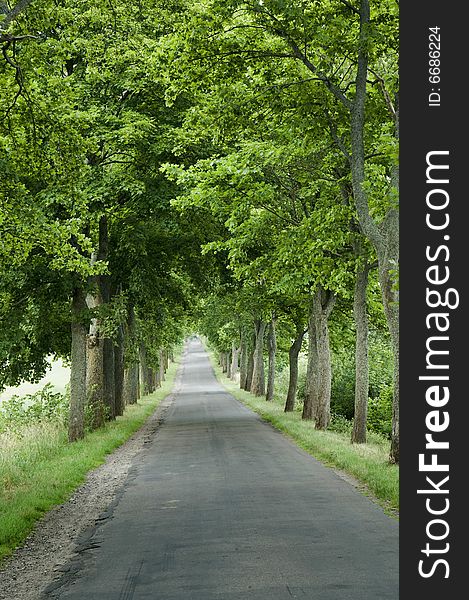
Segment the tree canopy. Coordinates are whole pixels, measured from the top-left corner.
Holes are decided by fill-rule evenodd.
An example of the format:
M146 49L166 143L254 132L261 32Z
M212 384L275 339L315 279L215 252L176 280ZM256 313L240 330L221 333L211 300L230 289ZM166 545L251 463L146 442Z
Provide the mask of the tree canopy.
M164 374L165 355L187 333L198 329L221 354L233 377L239 368L240 386L263 394L264 358L269 357L269 397L274 381L276 352L290 362L291 383L286 410L295 406L298 355L307 348L308 368L303 414L321 430L329 425L334 353L339 346L356 347L356 415L362 426L354 441L363 441L368 395L368 327L379 333L394 354L394 388L391 461L399 462L398 359L398 297L396 275L398 267L398 4L393 1L298 0L127 2L20 0L15 4L0 1L0 386L41 377L51 354L72 360L70 440L82 437L85 405L91 406L96 427L122 410L122 397L134 402L139 388L150 390Z

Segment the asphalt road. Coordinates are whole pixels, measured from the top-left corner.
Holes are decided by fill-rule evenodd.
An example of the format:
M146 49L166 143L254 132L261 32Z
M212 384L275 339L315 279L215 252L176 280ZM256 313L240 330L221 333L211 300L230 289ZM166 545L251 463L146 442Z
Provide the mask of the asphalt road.
M64 600L288 600L293 598L316 600L398 600L398 524L347 482L302 451L227 393L216 380L206 354L199 341L190 342L184 359L179 389L161 428L141 454L112 511L83 546L82 561L65 586L50 594Z

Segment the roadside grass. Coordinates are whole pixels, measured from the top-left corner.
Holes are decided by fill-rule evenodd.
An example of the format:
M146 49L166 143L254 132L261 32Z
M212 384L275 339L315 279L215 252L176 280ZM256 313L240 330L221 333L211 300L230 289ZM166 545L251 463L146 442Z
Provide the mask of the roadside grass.
M71 444L67 440L67 432L64 425L50 422L33 424L22 428L15 432L0 433L0 561L10 555L27 537L37 521L49 510L67 500L84 481L88 472L102 464L108 454L121 445L139 429L160 403L171 391L179 363L177 359L169 365L165 380L160 388L153 393L140 399L137 404L127 406L124 415L106 424L103 428L87 434L84 439Z
M399 467L389 463L389 440L369 431L366 444L351 444L349 434L330 431L317 431L311 422L301 420L301 415L297 410L290 413L284 413L284 398L276 396L272 402L267 402L264 397L257 397L239 388L238 384L227 378L218 365L214 354L209 352L212 364L218 379L230 394L256 412L266 421L289 436L301 448L325 464L355 478L358 482L358 489L363 493L379 503L388 515L398 518L399 500Z

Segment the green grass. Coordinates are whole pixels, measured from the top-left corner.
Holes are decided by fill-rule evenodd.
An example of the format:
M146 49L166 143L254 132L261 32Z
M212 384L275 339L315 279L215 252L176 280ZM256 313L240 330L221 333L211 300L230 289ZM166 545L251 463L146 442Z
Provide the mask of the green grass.
M325 464L354 477L359 483L358 489L379 503L389 515L397 517L399 506L399 467L389 463L389 441L377 434L369 433L367 444L350 444L350 434L330 431L317 431L311 422L301 420L301 414L297 411L290 413L284 413L284 399L276 396L273 402L266 402L265 397L255 397L248 392L239 389L238 384L226 378L212 353L211 360L217 377L229 393L256 412L266 421L289 436L297 445Z
M179 362L179 360L170 365L162 386L156 392L141 399L134 405L127 406L124 415L109 423L103 428L86 435L84 439L69 445L65 426L52 423L39 423L24 427L16 433L2 433L0 437L0 561L11 554L26 538L37 521L51 508L66 501L84 481L88 472L102 464L108 454L124 443L133 433L139 429L163 399L170 393Z

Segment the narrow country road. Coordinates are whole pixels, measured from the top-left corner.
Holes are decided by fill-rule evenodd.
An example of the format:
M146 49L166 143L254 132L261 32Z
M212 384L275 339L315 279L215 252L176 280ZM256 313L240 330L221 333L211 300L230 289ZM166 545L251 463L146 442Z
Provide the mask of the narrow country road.
M398 524L350 484L309 456L229 395L216 380L207 355L199 341L189 342L183 361L180 384L163 425L141 453L111 512L84 545L81 562L65 574L62 586L48 592L45 597L63 600L281 600L301 599L322 600L398 600Z

